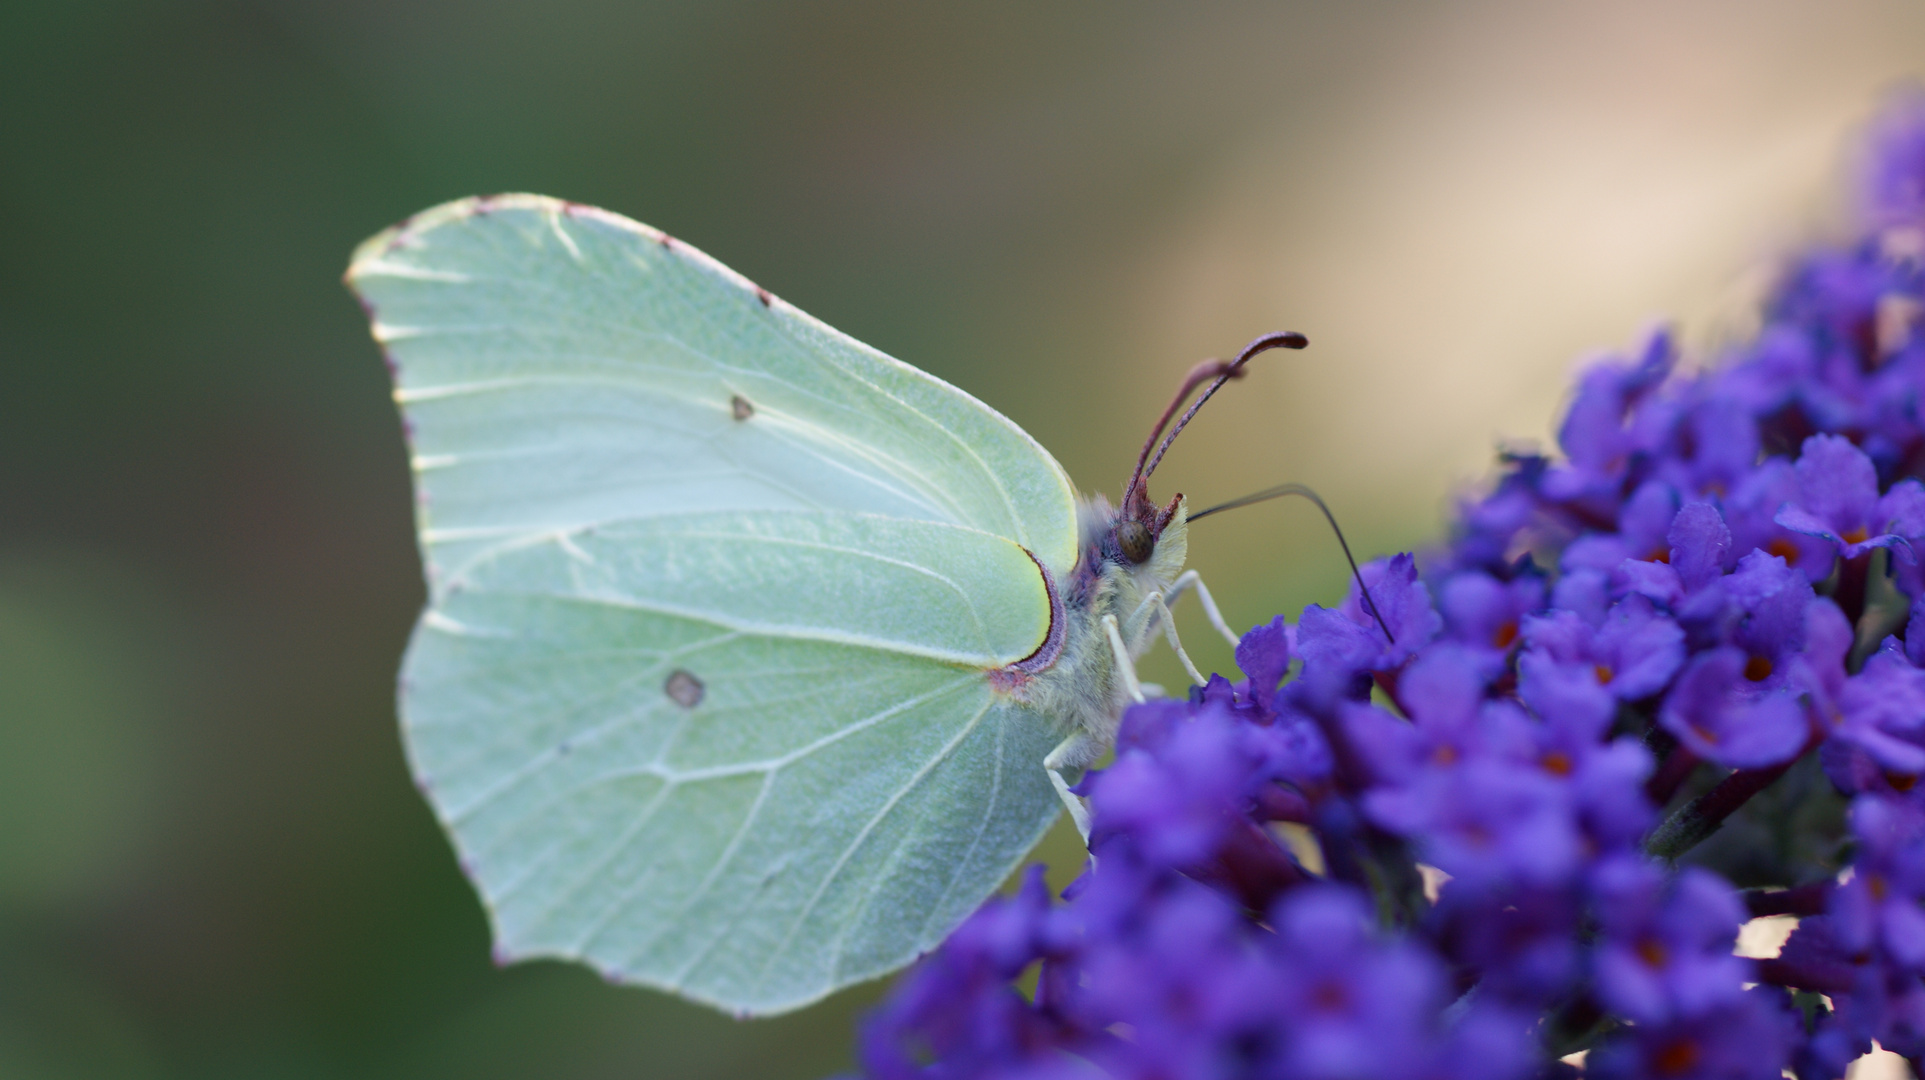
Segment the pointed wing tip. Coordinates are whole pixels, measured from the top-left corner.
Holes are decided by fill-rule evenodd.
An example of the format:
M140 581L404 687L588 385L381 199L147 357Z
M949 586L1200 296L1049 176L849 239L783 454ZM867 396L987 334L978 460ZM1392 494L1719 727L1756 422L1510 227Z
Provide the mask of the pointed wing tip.
M765 308L813 324L814 320L707 253L656 228L602 207L531 193L506 193L465 197L433 206L369 237L354 249L342 282L361 300L372 321L373 309L361 280L373 277L423 277L458 280L439 273L414 268L390 258L396 250L414 246L435 229L502 211L526 211L590 222L634 235L737 287Z
M355 248L343 278L345 285L358 292L357 279L381 273L383 260L397 248L405 246L438 228L501 211L533 211L596 221L635 233L658 243L674 243L661 231L617 213L587 204L526 192L511 192L466 197L442 203L412 215L366 239Z

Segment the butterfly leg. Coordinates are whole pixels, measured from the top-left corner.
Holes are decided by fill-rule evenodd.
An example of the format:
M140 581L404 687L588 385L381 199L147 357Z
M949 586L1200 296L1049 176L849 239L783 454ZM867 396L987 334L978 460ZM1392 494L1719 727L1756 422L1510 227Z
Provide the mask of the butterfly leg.
M1151 592L1141 603L1131 619L1133 626L1139 618L1146 619L1153 616L1160 619L1166 640L1179 659L1194 685L1204 685L1206 680L1188 656L1181 643L1171 612L1161 592Z
M1233 647L1240 643L1240 637L1230 629L1197 570L1192 569L1185 572L1174 582L1167 595L1168 604L1174 605L1185 592L1192 588L1196 590L1200 602L1210 623Z
M1146 700L1134 668L1134 660L1125 643L1116 618L1113 614L1105 614L1101 621L1113 654L1117 674L1132 702L1140 704Z
M1080 729L1068 736L1045 757L1043 765L1086 845L1090 831L1090 816L1087 802L1072 791L1062 772L1064 768L1085 766L1100 756L1104 748L1090 732ZM1131 703L1143 703L1146 699L1134 668L1134 662L1125 643L1115 615L1106 613L1100 621L1112 653L1117 678L1121 681Z
M1061 771L1066 767L1073 767L1087 763L1093 755L1093 740L1087 731L1079 729L1067 737L1044 758L1043 766L1087 848L1090 834L1090 812L1086 800L1072 791Z

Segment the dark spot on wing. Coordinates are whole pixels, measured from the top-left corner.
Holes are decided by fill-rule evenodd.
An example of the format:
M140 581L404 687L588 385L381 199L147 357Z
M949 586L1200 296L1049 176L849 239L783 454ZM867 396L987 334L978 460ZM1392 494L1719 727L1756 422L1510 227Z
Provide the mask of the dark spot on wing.
M669 675L664 685L665 694L683 708L692 709L699 705L705 695L705 686L696 676L684 669L677 669Z
M738 421L745 421L754 415L755 410L753 405L745 398L738 394L731 397L730 405L733 418Z
M764 307L770 307L772 304L772 295L764 288L757 286L755 289L755 294L757 298Z

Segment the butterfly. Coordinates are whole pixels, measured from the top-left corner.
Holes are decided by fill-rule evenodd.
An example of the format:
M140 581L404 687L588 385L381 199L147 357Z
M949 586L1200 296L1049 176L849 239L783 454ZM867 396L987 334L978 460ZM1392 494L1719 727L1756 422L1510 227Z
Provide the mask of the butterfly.
M1078 496L1058 462L1015 424L960 390L829 328L679 240L610 212L530 194L462 199L424 212L360 245L346 276L388 358L410 448L428 600L402 662L398 704L411 768L489 911L499 960L554 956L587 962L613 981L656 986L743 1016L787 1011L902 966L933 947L1006 878L1068 805L1087 837L1088 823L1064 776L1108 751L1123 708L1143 696L1131 663L1161 631L1199 682L1168 617L1168 603L1194 589L1219 633L1236 640L1186 561L1187 503L1150 501L1146 479L1194 410L1258 350L1305 344L1300 334L1260 337L1235 360L1200 364L1154 429L1119 505ZM1158 445L1179 406L1203 384L1209 388Z

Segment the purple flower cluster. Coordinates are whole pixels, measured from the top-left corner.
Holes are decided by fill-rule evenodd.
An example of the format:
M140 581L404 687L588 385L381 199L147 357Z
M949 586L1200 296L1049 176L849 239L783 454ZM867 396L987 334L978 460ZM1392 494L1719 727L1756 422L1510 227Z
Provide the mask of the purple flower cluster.
M1529 1078L1577 1073L1648 1078L1835 1078L1873 1042L1925 1062L1925 660L1925 154L1925 93L1899 97L1872 129L1861 239L1805 253L1787 266L1755 336L1703 371L1680 372L1669 336L1585 371L1559 434L1559 457L1512 453L1489 492L1463 505L1448 546L1368 564L1343 604L1253 628L1236 651L1244 682L1214 678L1184 701L1152 701L1126 713L1113 764L1084 780L1094 819L1088 870L1055 901L1034 869L1017 895L992 901L906 977L864 1028L863 1067L876 1079L972 1077ZM1752 916L1802 917L1779 957L1758 962L1732 954L1739 925Z

